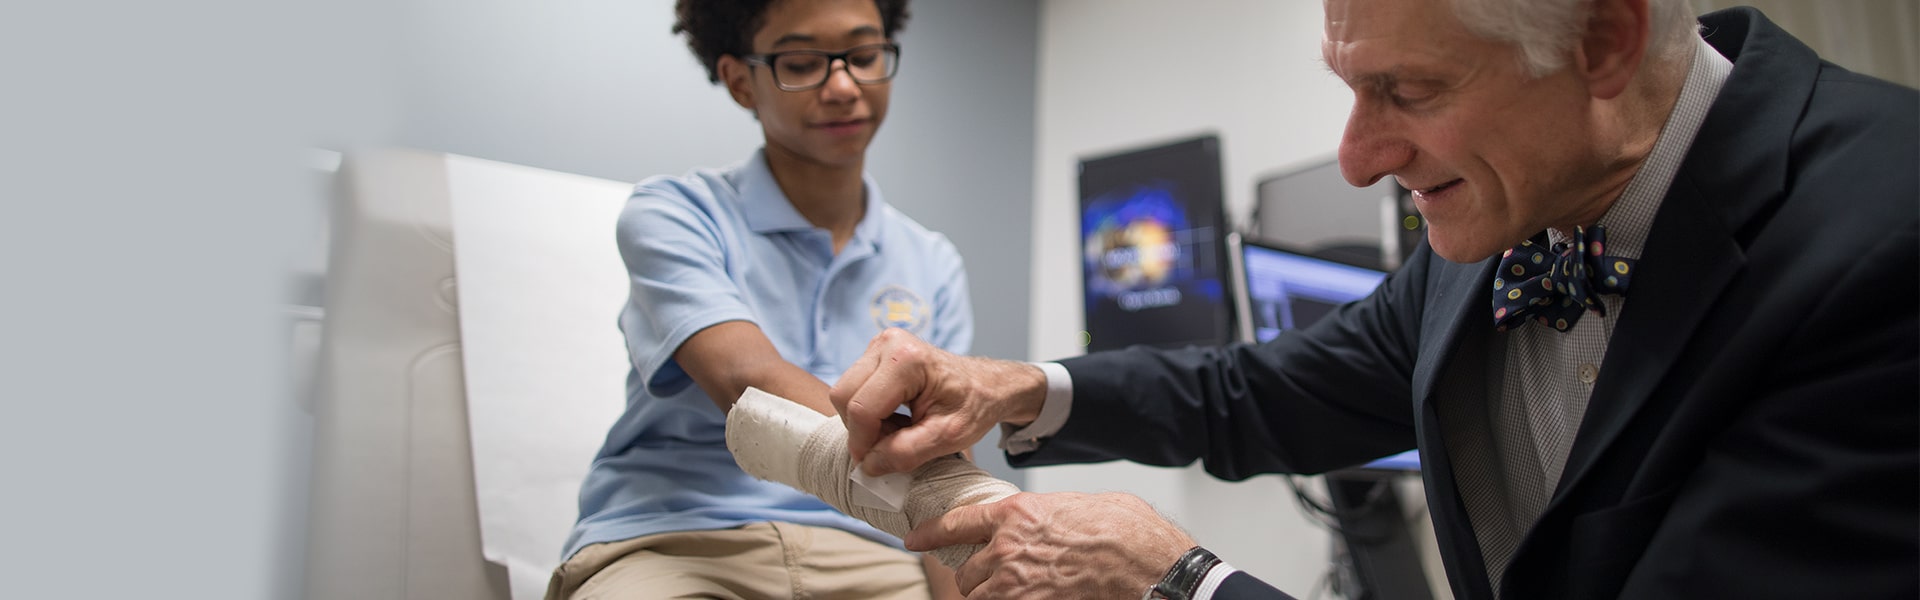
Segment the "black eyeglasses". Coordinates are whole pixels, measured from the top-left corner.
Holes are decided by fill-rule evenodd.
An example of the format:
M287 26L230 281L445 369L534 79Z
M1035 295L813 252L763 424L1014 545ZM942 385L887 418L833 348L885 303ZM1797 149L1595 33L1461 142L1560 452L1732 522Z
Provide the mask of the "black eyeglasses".
M810 90L822 86L831 75L835 61L843 62L846 70L857 84L876 84L888 81L896 75L900 49L898 45L890 42L857 46L841 52L829 52L817 50L798 50L745 56L744 60L750 63L768 66L772 71L777 86L784 91L794 92Z

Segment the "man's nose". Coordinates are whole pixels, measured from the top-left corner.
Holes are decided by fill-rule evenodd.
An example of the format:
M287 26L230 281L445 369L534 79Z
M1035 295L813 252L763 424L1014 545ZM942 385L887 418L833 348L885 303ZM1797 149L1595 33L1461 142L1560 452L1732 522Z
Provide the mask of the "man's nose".
M1414 152L1412 145L1392 131L1390 120L1374 111L1356 104L1349 117L1338 151L1338 158L1343 177L1354 187L1367 187L1403 168L1412 160Z

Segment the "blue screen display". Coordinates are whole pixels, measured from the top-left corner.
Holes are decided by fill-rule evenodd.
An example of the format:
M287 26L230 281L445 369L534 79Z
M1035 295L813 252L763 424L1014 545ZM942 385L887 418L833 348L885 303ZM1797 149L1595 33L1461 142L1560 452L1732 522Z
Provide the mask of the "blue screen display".
M1087 351L1097 351L1139 344L1166 348L1227 343L1233 339L1232 299L1227 292L1226 247L1218 140L1211 136L1082 161L1080 176L1080 233Z
M1322 318L1338 306L1367 296L1385 279L1386 273L1246 243L1242 254L1255 341L1265 342L1278 335L1282 330L1303 328Z

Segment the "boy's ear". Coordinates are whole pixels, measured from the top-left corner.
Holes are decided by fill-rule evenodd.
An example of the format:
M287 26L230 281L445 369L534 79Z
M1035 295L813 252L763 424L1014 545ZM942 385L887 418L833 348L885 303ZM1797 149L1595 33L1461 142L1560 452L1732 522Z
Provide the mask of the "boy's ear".
M751 111L757 107L752 84L752 66L744 61L731 55L722 55L718 60L716 66L722 84L726 86L730 94L738 105Z

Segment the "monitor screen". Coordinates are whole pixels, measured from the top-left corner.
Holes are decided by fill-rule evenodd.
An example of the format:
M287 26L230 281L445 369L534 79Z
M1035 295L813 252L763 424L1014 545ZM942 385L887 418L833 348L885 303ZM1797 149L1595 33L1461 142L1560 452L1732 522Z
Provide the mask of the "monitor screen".
M1086 339L1089 352L1141 344L1163 347L1221 344L1232 340L1232 306L1226 290L1224 223L1219 144L1217 137L1204 137L1082 161L1079 174Z
M1342 304L1368 296L1388 275L1382 271L1311 256L1272 245L1243 239L1237 244L1245 299L1241 339L1258 342L1270 340L1284 330L1304 328L1323 317Z
M1368 296L1387 276L1386 271L1320 258L1272 244L1250 240L1234 234L1230 240L1237 289L1236 308L1239 313L1240 340L1266 343L1286 330L1307 327L1342 305ZM1417 452L1409 451L1366 464L1368 468L1399 470L1418 470Z

